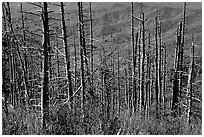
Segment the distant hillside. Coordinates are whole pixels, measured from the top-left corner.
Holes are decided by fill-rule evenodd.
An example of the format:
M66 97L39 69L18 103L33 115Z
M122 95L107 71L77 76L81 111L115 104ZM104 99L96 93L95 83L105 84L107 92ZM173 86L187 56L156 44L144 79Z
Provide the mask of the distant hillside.
M97 44L99 45L103 44L102 38L109 39L114 39L114 41L109 41L112 42L118 43L121 47L121 45L127 45L123 48L127 48L130 43L130 35L131 31L130 27L131 23L130 17L131 3L121 3L111 2L105 3L93 2L92 5L94 22L93 23L94 37L98 40ZM145 14L145 16L148 20L146 24L145 23L146 29L150 30L152 34L152 44L154 44L154 35L155 27L154 22L157 12L159 13L161 21L163 42L164 42L168 49L169 57L173 57L174 53L174 49L176 44L176 29L181 19L183 12L183 3L141 3L134 3L134 16L139 17L139 13L142 6L142 10ZM195 42L198 46L196 49L196 54L200 57L202 57L202 14L202 10L201 3L187 3L186 24L186 39L185 46L187 51L189 50L189 46L191 42L192 29L196 30L195 31ZM77 24L78 18L77 3L65 3L66 7L67 13L71 13L66 17L70 20L67 23L67 27L71 28ZM15 17L19 17L19 11L18 3L12 3L12 8L14 8L13 13ZM32 5L28 3L24 3L24 9L30 9L30 11L37 11ZM50 5L50 10L59 11L60 8L51 4ZM84 13L89 9L89 3L84 3ZM135 25L137 31L139 23L136 20ZM59 14L56 13L52 16L59 18ZM33 22L37 22L36 18ZM170 61L170 67L172 64ZM33 19L34 17L29 16ZM189 52L184 52L187 54Z

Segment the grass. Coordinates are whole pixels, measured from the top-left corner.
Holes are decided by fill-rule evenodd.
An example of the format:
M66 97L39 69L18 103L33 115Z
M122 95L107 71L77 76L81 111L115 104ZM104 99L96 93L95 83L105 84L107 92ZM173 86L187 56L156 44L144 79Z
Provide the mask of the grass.
M105 122L104 127L104 131L101 130L101 121L99 117L92 115L95 118L86 118L90 121L86 122L86 134L95 134L99 135L104 134L111 134L134 135L140 134L161 135L202 135L202 122L196 122L192 120L191 126L187 128L185 122L186 117L184 116L178 117L174 117L170 115L162 115L158 119L153 111L149 116L150 117L146 118L136 113L132 115L129 114L128 111L123 111L120 115L116 115L109 120ZM22 111L16 115L12 114L6 115L3 111L2 122L2 128L3 126L2 133L4 135L31 135L44 134L55 135L76 134L80 135L85 133L81 127L85 125L80 122L80 117L76 115L71 114L67 112L63 119L59 119L56 113L50 113L50 122L46 133L42 133L41 127L42 123L39 114L33 111ZM27 117L25 122L25 115L27 112Z

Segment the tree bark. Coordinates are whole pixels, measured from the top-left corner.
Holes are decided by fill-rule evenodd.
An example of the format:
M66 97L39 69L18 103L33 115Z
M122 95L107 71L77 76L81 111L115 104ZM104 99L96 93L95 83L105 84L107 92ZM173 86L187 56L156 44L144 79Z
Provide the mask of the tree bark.
M82 85L81 91L82 89L81 96L81 113L82 117L81 121L83 125L84 124L84 120L85 106L84 107L85 101L84 99L85 95L84 97L85 93L85 81L84 70L84 66L83 51L83 47L85 46L83 40L83 20L82 16L83 16L81 12L82 8L82 3L80 2L78 2L78 7L79 23L79 34L80 44L79 42L80 46L80 51L81 67L81 87Z
M193 31L192 38L192 48L191 63L189 69L188 81L187 88L188 105L187 116L187 125L188 127L191 123L192 107L192 95L193 87L192 80L193 82L192 78L194 71L193 73L194 65L194 53L195 55L194 47L195 49L194 42L194 33Z
M144 102L145 98L144 100L145 87L144 89L145 81L145 71L144 73L145 65L145 20L144 13L142 13L142 62L141 66L142 64L141 69L141 100L142 98L141 103L144 108L145 104L145 100Z
M71 74L70 61L70 49L67 43L67 35L65 21L64 13L65 15L64 10L64 6L62 1L61 3L61 13L62 25L63 35L62 33L63 37L63 40L65 47L66 65L67 65L67 76L69 88L69 95L70 101L71 103L73 99L73 95L72 82Z
M156 46L155 53L155 78L156 76L155 81L155 89L156 103L156 113L158 113L158 102L159 104L158 99L158 95L159 91L158 86L158 34L157 33L158 29L157 22L158 20L156 16L155 18L155 23L156 27L155 34L155 42Z
M90 1L90 37L91 51L91 73L93 73L94 60L93 51L94 48L93 45L94 47L93 42L94 42L93 39L93 26L92 11L92 5ZM93 86L94 78L92 74L91 79L91 85L93 91Z
M44 76L43 93L43 99L42 103L43 107L43 114L42 118L43 124L43 131L45 132L46 127L47 125L49 113L49 76L48 78L49 74L49 58L48 51L49 53L48 45L49 47L48 43L49 35L48 31L49 31L48 14L48 6L47 2L43 2L43 14L42 18L43 22L43 28L44 36L43 40L44 54Z

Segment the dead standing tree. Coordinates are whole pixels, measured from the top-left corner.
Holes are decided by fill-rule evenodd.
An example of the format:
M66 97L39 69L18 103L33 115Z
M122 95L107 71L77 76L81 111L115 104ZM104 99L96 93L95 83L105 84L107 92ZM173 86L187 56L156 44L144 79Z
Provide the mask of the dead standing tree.
M82 4L81 2L78 2L78 8L79 24L79 36L80 52L81 68L81 112L82 118L81 120L82 124L82 128L84 123L85 111L85 81L84 66L84 56L85 40L83 30L84 32L83 19ZM84 132L84 128L83 128L83 132Z
M93 24L92 9L92 5L90 1L89 7L90 7L89 11L90 21L90 39L91 53L91 73L93 73L94 69L93 71L94 65L94 53L93 55L94 51L94 45L93 41L94 43L93 36ZM94 78L93 74L91 77L91 87L92 89L90 90L93 90Z
M177 114L178 108L179 99L180 89L179 79L180 65L180 61L181 57L180 59L181 49L181 33L182 27L182 23L181 21L178 29L177 32L177 46L175 52L175 62L174 60L175 66L174 65L175 69L174 75L173 88L173 95L172 106L172 110L174 114Z
M184 60L183 62L184 58L184 51L185 37L185 32L186 18L185 20L186 16L186 2L184 2L183 13L182 25L181 36L182 34L181 38L180 47L181 45L180 50L180 69L179 67L180 72L179 79L180 79L179 84L180 90L181 92L183 85L183 79L184 65ZM180 91L179 95L180 99L181 97L181 93Z
M134 113L136 106L136 73L135 75L136 71L136 64L135 59L136 55L135 57L135 53L134 50L135 52L134 38L135 40L134 35L134 4L135 3L131 2L131 40L132 44L131 42L132 46L132 66L133 64L132 74L133 78L132 85L133 83L132 88L132 94L134 102L133 107L133 111L132 109L133 113Z
M183 18L183 19L180 23L177 32L177 45L175 55L175 70L174 74L173 91L173 96L172 107L172 111L173 111L175 115L180 113L179 103L181 100L181 92L183 89L183 70L184 72L183 66L184 52L185 30L185 21L186 7L186 3L184 3Z
M132 73L132 78L133 76L132 80L133 78L132 83L132 91L131 95L132 99L132 113L136 112L137 106L138 105L137 102L138 99L137 94L137 85L136 87L137 80L136 75L137 77L136 71L137 55L138 42L138 38L139 36L137 32L135 37L135 35L134 28L135 30L134 25L134 20L139 18L135 18L134 15L134 4L132 1L131 6L131 40L132 44L131 42L132 46L132 68L133 66ZM135 39L136 37L136 41Z
M162 60L162 39L161 24L160 18L159 11L157 17L158 15L158 28L159 26L158 31L159 42L158 55L159 53L158 57L159 55L158 60L158 80L159 94L159 107L160 105L159 109L161 110L162 100L162 94L163 96L162 91L162 78L161 76L162 72L161 74Z
M118 63L117 69L118 73L117 80L117 90L118 88L117 94L118 102L117 100L118 108L117 111L118 109L118 114L120 114L121 105L121 101L120 100L121 96L119 95L121 95L120 90L120 46L118 45L117 59L117 65Z
M7 18L9 31L10 32L12 37L12 42L17 46L13 48L17 49L17 54L19 58L20 64L22 68L23 76L24 89L25 93L24 91L24 96L26 107L27 108L29 104L29 100L28 87L27 78L25 65L21 54L20 47L19 48L20 44L18 38L17 38L13 28L12 18L11 13L10 6L9 2L5 3L7 4L3 3L3 6L5 10ZM11 59L12 64L11 69L12 67L11 72L14 72L15 68L14 67L14 57L12 53L11 55L11 57L12 61ZM14 79L15 78L15 74L12 74L12 79ZM16 87L12 86L12 90L14 90L14 88ZM14 81L15 80L12 80L12 84ZM14 98L14 93L13 95L13 100ZM13 93L15 92L13 91L12 91Z
M64 13L65 15L64 10L64 5L62 1L61 4L61 15L62 25L62 29L63 35L62 33L63 39L63 40L65 48L66 61L67 69L67 75L69 90L69 94L70 102L72 102L73 98L73 94L72 83L71 72L70 68L71 70L70 65L70 49L67 42L67 35L65 21Z
M194 53L195 51L194 47L195 49L194 40L194 33L193 31L192 38L192 50L191 57L191 61L189 69L188 79L187 86L187 97L188 97L187 101L188 105L187 103L188 107L187 112L187 123L186 121L187 127L191 124L191 119L190 119L192 115L192 98L193 84L193 80L192 76L193 78L193 73L194 73L193 71L195 63L194 65L195 60L194 62L194 55L195 57Z
M141 20L142 24L142 60L141 64L142 62L141 66L142 64L141 71L141 104L143 108L145 104L145 96L144 98L145 90L145 85L144 87L145 83L145 16L143 12L142 14L142 19L141 17L142 22Z
M42 117L42 121L43 131L45 132L48 120L49 112L49 57L48 53L49 51L48 47L49 47L48 43L49 39L49 24L48 19L49 21L48 14L48 6L47 2L43 2L42 14L43 30L43 37L44 57L44 80L43 85L42 102L42 113L43 111Z
M158 96L159 91L158 82L158 17L155 17L155 27L156 25L155 30L155 46L156 44L155 53L155 90L156 104L156 113L158 113L158 103L159 105Z

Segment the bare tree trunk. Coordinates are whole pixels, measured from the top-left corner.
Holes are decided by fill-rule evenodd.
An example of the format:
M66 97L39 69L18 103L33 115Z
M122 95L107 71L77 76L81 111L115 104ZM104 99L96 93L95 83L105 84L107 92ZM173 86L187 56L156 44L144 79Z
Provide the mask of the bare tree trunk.
M179 77L180 81L179 85L180 89L181 90L183 82L182 78L184 69L183 70L183 65L184 51L185 37L185 24L186 26L185 22L186 18L185 20L186 12L186 2L184 2L183 14L183 18L182 31L181 29L182 33L181 34L182 36L180 44L181 42L180 60L180 73ZM180 91L179 96L181 99L181 93Z
M7 17L7 12L5 2L2 2L2 17L3 21L2 19L3 28L3 32L6 32L8 28L8 25L6 17Z
M22 26L23 32L23 46L25 47L26 46L26 42L25 44L26 41L25 28L24 18L23 11L23 5L21 1L20 5L21 15ZM25 76L26 78L25 83L27 92L29 92L28 89L28 80L27 82L28 75L27 60L27 56L26 52L27 54L26 48L24 48L24 58L25 72ZM28 104L26 102L26 108Z
M65 22L64 11L64 6L62 1L61 3L61 13L62 19L61 17L62 21L62 25L63 35L63 40L65 47L66 62L67 68L67 76L69 88L69 95L70 101L71 103L73 99L73 95L72 82L71 74L70 61L70 49L67 43L67 35Z
M59 51L57 50L57 77L60 77L60 69L59 56ZM58 49L59 48L58 43L58 39L56 43L57 49Z
M43 124L43 131L45 132L46 127L47 125L49 113L49 77L48 79L49 73L48 74L49 70L49 57L48 53L49 51L48 47L49 47L48 43L49 35L49 31L48 14L48 6L47 2L44 2L43 5L43 14L42 18L43 22L43 28L44 36L43 40L44 54L44 76L43 93L43 114L42 118Z
M141 46L142 32L142 24L140 21L139 26L139 37L138 52L138 79L139 79L138 83L139 97L138 103L139 105L139 113L143 112L142 111L142 99L141 84L141 52L140 54L141 50ZM141 8L140 15L140 20L142 17L142 10Z
M84 17L85 17L87 16L83 14L83 5L81 1L80 12L81 16L80 14L81 20L80 22L81 26L82 40L83 46L82 44L83 53L84 61L86 68L86 73L88 76L88 77L87 81L90 86L91 86L91 80L89 67L87 55L86 43L86 39L85 30L86 30L88 29L84 27L87 27L85 26L85 22L83 18ZM92 96L90 97L94 97L94 93L92 89L88 90L88 93Z
M138 66L139 64L138 68L138 72L139 76L138 77L139 81L138 82L139 96L139 102L138 100L139 104L139 109L141 113L142 109L142 98L141 85L141 53L140 55L141 49L141 42L139 45L139 52L138 61L139 59Z
M12 89L11 87L12 91L11 102L14 107L15 105L15 101L14 103L15 97L15 91L16 93L15 88L15 77L16 79L15 74L16 67L15 58L15 47L12 45L13 43L10 44L11 50L11 69L12 67L11 71L11 75L12 85Z
M181 88L179 82L180 80L179 79L180 65L181 67L180 63L181 57L180 59L181 49L181 37L182 23L180 23L180 27L178 28L177 35L177 44L175 56L175 71L174 75L173 88L173 96L172 105L172 109L174 112L174 114L178 113L175 111L179 111L178 110L179 97ZM173 115L175 116L177 115Z
M112 116L114 116L115 112L115 83L113 82L112 96ZM112 55L112 60L111 58L112 63L111 61L112 67L112 74L114 77L115 73L114 61L115 61L114 55Z
M5 92L4 87L4 86L7 87L4 85L8 84L7 82L9 81L10 84L9 84L12 89L12 85L11 83L12 81L12 68L11 70L12 66L11 55L12 50L9 50L11 51L7 53L8 57L8 65L10 66L8 71L9 71L8 81L5 81L4 76L5 75L3 71L2 72L2 93L5 100L3 105L5 105L5 110L7 115L8 109L6 104L7 100L8 102L10 91L13 89L8 90L8 88ZM2 22L3 26L3 31L2 35L4 34L4 33L8 31L8 25L6 17L7 17L6 8L5 2L2 2L2 8L3 18ZM3 39L4 37L2 36L2 56L5 54L3 54L4 50L4 47L8 47L8 49L11 49L11 47L9 43L8 36L5 36L5 44ZM4 69L3 64L3 58L2 61L2 70Z
M25 27L24 19L23 10L23 5L21 1L20 5L21 9L21 18L22 22L23 36L23 45L26 46L26 42L25 44L26 40ZM28 68L27 61L27 53L26 55L27 52L25 47L24 49L24 56L25 70L25 74L27 78L28 76L28 69L27 66ZM28 88L28 83L26 80L26 84Z
M81 109L82 113L81 111L82 118L81 120L82 124L84 124L85 106L84 107L85 101L84 99L85 95L84 97L85 93L85 81L84 70L84 66L83 51L83 47L85 46L83 40L83 26L82 22L83 24L82 16L83 16L81 12L82 8L82 3L80 2L78 2L79 22L80 22L79 25L79 32L80 46L80 50L81 66L81 87L82 85L81 91L82 89L81 96ZM84 132L84 129L83 130Z
M19 44L13 29L12 23L13 25L12 21L12 17L11 15L9 2L7 2L7 9L5 6L6 13L8 17L8 21L9 27L11 34L13 34L15 40L14 43L16 46L17 52L20 62L21 65L23 70L22 73L23 71L23 79L25 91L25 101L27 105L29 103L28 99L29 100L28 90L27 86L26 82L27 84L27 79L26 75L25 66L23 62L23 59L22 59L19 47Z
M165 94L167 93L166 90L166 68L167 62L166 58L167 58L166 52L167 48L166 50L166 46L164 43L164 57L163 61L164 59L163 67L164 65L163 78L163 110L167 109L166 108L166 107L165 100L166 102Z
M162 37L161 26L160 17L158 14L158 22L159 28L158 29L159 43L159 50L158 48L159 52L158 65L158 80L159 94L159 105L160 107L159 107L161 111L161 106L162 104L161 105L162 101L162 83L161 70L162 62L161 64L162 60Z
M134 113L135 109L137 108L136 105L136 76L135 71L136 73L136 69L135 56L136 58L135 53L135 49L134 45L135 47L134 38L135 40L134 35L134 5L132 1L131 3L131 40L132 44L131 42L132 46L132 63L133 69L132 74L133 78L132 85L133 83L132 88L133 104L133 108L132 112L133 111L132 113Z
M151 89L151 65L150 58L151 52L150 54L151 50L150 48L151 42L151 35L149 30L148 39L148 44L147 59L147 75L146 79L147 77L146 92L146 107L147 119L149 116L149 111L150 103Z
M142 98L141 103L144 108L145 104L144 98L145 88L144 89L145 82L145 71L144 73L145 65L145 20L144 13L142 13L142 46L143 44L142 49L142 62L141 66L142 64L141 75L141 100Z
M129 99L128 86L128 75L129 77L126 66L124 70L125 78L125 99L126 105L128 109L128 112L130 112L129 103Z
M133 109L132 111L132 95L131 90L132 92L131 87L132 83L131 82L132 78L131 77L132 72L131 68L131 64L128 60L128 65L127 63L128 67L128 101L130 113L132 113Z
M155 81L155 90L156 104L156 113L158 113L158 102L159 104L158 100L158 95L159 91L158 87L159 89L158 84L158 39L157 35L158 37L157 31L158 33L158 27L157 29L158 25L157 27L158 23L157 25L158 21L158 19L159 18L155 17L155 23L156 27L155 30L156 28L155 33L155 43L156 41L155 45L156 43L155 56L155 78L156 76Z
M92 5L90 1L90 37L91 51L91 73L93 73L94 60L93 51L94 48L93 45L94 47L93 42L94 42L93 39L93 24L92 20L93 22L92 15ZM91 85L93 91L94 78L92 74L91 79Z
M117 60L118 58L118 63L117 70L118 68L117 72L118 70L118 75L117 79L118 77L117 82L117 89L118 89L117 93L118 103L117 101L118 105L118 114L120 114L120 109L121 105L120 102L121 104L120 100L120 96L121 98L120 93L120 49L119 45L117 45L118 47L118 53Z
M74 65L75 63L74 68L74 86L76 91L77 83L77 46L76 42L75 38L76 40L75 36L76 37L74 32Z
M194 42L194 33L193 31L192 38L192 50L191 59L191 63L189 69L188 81L187 88L188 105L187 116L187 127L190 126L191 122L192 108L192 93L193 87L192 82L192 78L194 71L193 73L194 65L194 52L195 54L194 47L195 49Z

